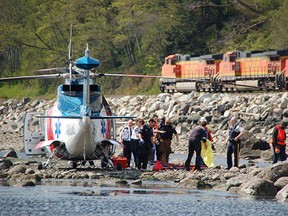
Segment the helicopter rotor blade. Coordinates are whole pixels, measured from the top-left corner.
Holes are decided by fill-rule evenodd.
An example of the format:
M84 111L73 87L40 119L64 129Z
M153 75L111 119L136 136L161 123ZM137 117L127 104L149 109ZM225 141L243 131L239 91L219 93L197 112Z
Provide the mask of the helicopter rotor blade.
M53 68L41 69L33 71L36 72L38 73L38 71L41 75L42 72L56 72L67 73L67 68L65 67L59 67L55 68Z
M126 77L141 78L170 78L171 80L171 77L166 77L155 75L148 75L132 74L110 74L98 73L93 76L101 77L104 76L121 77Z
M21 80L38 79L45 79L62 78L66 78L66 74L51 74L47 75L43 75L27 76L9 77L4 77L0 78L0 81L12 81Z

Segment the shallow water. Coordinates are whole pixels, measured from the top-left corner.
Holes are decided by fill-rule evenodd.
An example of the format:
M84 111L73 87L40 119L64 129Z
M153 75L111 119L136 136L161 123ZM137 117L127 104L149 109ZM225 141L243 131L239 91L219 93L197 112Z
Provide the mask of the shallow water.
M273 199L257 199L227 192L207 190L199 190L172 188L167 184L158 184L154 182L144 182L144 186L116 186L110 187L97 185L92 182L83 183L78 181L63 181L61 182L45 182L35 187L10 187L0 186L0 215L86 215L170 215L246 215L286 215L288 211L288 204L283 203L279 203Z

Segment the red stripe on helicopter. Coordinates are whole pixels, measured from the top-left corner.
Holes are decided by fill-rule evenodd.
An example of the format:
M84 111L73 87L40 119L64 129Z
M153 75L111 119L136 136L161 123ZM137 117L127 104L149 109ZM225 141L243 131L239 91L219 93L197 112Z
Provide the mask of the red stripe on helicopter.
M48 118L47 121L47 140L54 140L54 135L52 127L52 118ZM53 111L54 107L52 107L48 112L48 116L53 116Z
M106 135L106 139L111 139L111 119L107 119ZM109 113L106 109L106 112L107 116L110 116L110 111Z

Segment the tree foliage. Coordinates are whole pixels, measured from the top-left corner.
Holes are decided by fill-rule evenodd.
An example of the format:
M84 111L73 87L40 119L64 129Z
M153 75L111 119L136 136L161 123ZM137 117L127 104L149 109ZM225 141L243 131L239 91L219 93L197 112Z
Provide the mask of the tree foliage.
M195 54L202 54L224 52L235 49L248 50L286 49L288 45L287 33L288 9L288 0L156 0L91 0L87 1L73 0L32 0L28 1L22 0L0 0L0 6L0 58L1 76L25 75L31 74L35 69L64 66L66 64L68 57L69 29L73 24L73 55L74 59L82 56L88 42L92 56L100 60L101 64L98 71L108 73L116 72L121 73L154 74L160 75L164 57L172 53ZM157 92L157 80L110 78L103 78L100 82L108 93ZM56 88L58 82L52 81L45 82L33 82L33 95L39 95ZM24 83L17 82L17 88L22 87Z

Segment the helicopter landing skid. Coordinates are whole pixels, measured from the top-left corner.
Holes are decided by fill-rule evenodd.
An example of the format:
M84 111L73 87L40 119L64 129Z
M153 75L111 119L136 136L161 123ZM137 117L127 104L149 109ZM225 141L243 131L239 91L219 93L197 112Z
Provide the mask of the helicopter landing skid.
M47 161L42 164L42 166L45 170L52 162L52 160L56 153L56 151L53 151L51 155L49 156Z

